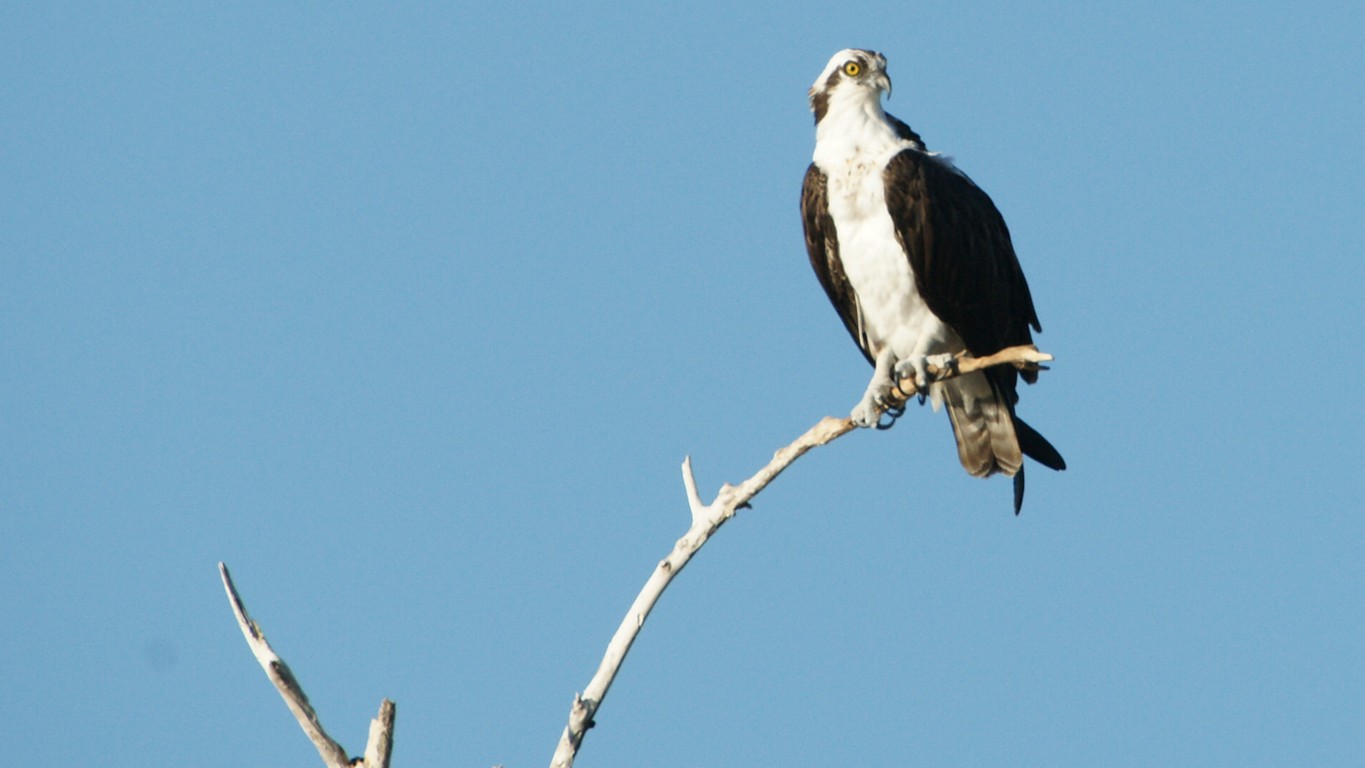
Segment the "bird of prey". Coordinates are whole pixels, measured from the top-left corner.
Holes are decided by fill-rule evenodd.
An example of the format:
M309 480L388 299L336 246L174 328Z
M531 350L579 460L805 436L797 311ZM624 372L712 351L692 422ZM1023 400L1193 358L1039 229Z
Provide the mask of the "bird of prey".
M832 57L808 93L817 131L814 153L804 181L801 206L808 254L816 275L848 331L875 369L872 378L850 417L860 426L876 426L898 380L914 374L920 396L947 410L963 467L973 476L984 477L997 473L1014 477L1014 508L1019 513L1024 493L1023 455L1057 471L1066 468L1063 458L1049 442L1015 415L1018 376L1033 384L1038 373L1003 365L927 385L926 367L962 350L981 357L1011 346L1032 344L1030 329L1042 331L1004 220L990 198L946 157L929 151L909 125L884 111L880 98L892 90L882 53L846 48Z

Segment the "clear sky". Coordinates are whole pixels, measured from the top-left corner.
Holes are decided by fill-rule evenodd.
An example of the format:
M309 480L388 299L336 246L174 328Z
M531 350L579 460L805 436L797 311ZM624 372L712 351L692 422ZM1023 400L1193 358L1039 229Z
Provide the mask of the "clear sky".
M805 90L838 48L884 51L896 89L887 107L975 178L1006 214L1057 364L1024 394L1020 412L1068 457L1067 473L1032 470L1023 516L1011 515L1009 481L970 479L958 465L945 416L914 407L891 432L859 432L805 457L720 533L664 596L589 733L579 765L1354 766L1365 764L1365 464L1361 457L1365 250L1365 7L1358 3L564 3L134 5L11 3L0 22L0 726L14 765L320 765L246 649L214 570L224 559L276 648L292 664L334 736L355 753L383 696L398 702L395 766L545 766L568 713L635 592L688 523L678 464L692 454L704 493L747 476L820 416L848 413L870 374L806 265L796 201L814 140Z

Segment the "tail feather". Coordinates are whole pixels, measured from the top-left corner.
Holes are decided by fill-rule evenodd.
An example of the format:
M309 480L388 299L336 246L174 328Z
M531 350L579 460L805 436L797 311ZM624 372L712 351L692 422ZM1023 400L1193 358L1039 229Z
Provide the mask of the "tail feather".
M1015 416L1014 424L1020 447L1024 454L1043 465L1058 471L1067 469L1065 461L1056 448L1051 445L1049 441L1024 421Z
M996 383L982 374L971 374L942 384L938 392L947 411L957 444L960 461L970 475L984 477L998 473L1013 477L1014 510L1016 515L1021 511L1025 488L1024 455L1054 470L1065 470L1065 460L1051 443L1028 424L1014 414L1013 404Z
M942 384L942 395L955 435L961 463L970 475L984 477L997 473L1014 475L1022 465L1021 447L1015 431L1011 409L998 391L984 375L979 373L965 376Z

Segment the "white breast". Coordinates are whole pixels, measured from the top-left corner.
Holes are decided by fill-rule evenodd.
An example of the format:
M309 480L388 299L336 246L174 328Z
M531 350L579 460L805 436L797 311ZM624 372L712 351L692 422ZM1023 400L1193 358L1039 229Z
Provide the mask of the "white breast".
M828 135L818 139L814 161L826 175L829 212L835 224L843 268L858 297L861 321L874 358L888 345L898 361L949 350L949 337L955 335L930 311L917 290L911 266L896 233L886 205L883 170L892 157L913 145L895 137L888 126L881 132L873 126L850 125L836 134L842 141Z

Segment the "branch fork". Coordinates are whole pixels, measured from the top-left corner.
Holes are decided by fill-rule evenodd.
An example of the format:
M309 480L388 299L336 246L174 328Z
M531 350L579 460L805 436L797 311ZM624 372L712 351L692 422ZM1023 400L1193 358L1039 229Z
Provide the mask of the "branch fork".
M219 562L220 575L235 616L251 651L296 718L301 728L316 747L325 765L331 768L389 768L395 717L395 704L387 699L382 701L378 715L371 723L367 745L363 757L352 760L343 747L327 734L297 679L288 666L269 645L260 627L249 615L236 589L226 565Z
M702 502L689 456L682 463L683 483L691 515L691 525L667 557L658 564L613 636L598 670L582 694L575 694L568 721L551 762L551 768L571 768L586 732L593 724L593 718L650 611L668 585L712 535L793 462L813 448L824 445L858 428L850 418L825 417L790 444L776 451L768 464L738 486L724 483L711 503ZM932 383L949 379L998 365L1012 365L1022 370L1039 370L1042 363L1054 359L1031 344L1003 349L985 357L974 357L964 352L954 356L943 366L930 364L927 369ZM901 393L914 393L918 389L912 376L899 382L899 393L885 407L899 407L912 397L896 398Z
M739 485L723 484L711 503L701 501L689 456L682 463L683 483L691 515L691 526L658 565L630 607L611 640L599 668L583 692L574 696L567 724L552 759L551 768L571 768L584 737L632 645L661 594L711 536L792 463L813 448L824 445L857 428L850 418L825 417L788 445L778 450L764 467ZM268 643L258 624L250 618L224 564L219 562L220 575L237 620L250 649L329 768L389 768L395 713L394 703L386 699L381 704L378 717L372 721L364 757L350 759L344 749L326 733L294 674ZM998 365L1012 365L1022 370L1040 370L1053 357L1030 345L1011 347L980 359L963 353L927 367L931 384ZM884 409L902 407L918 389L914 376L901 380Z

